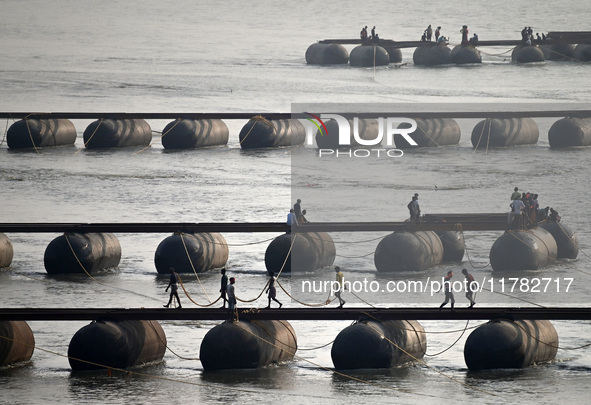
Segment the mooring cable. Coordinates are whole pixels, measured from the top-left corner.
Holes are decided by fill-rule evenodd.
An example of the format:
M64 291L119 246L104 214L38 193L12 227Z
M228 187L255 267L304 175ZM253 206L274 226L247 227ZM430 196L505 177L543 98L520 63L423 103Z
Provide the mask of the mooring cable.
M446 374L427 364L425 361L414 356L410 353L399 346L394 342L385 336L378 330L372 325L368 323L365 323L380 335L387 341L394 346L399 350L421 364L450 380L468 388L485 393L492 396L498 396L498 395L488 391L479 388L468 384L458 380Z
M240 388L236 388L233 386L226 385L204 384L191 381L155 375L111 366L77 358L59 353L39 346L17 341L14 339L3 336L0 335L0 338L16 343L27 346L40 351L60 357L106 369L110 375L111 371L115 371L123 373L126 375L132 375L164 381L172 382L207 388L209 389L214 388L220 390L220 392L225 390L229 391L262 394L267 394L291 396L300 396L304 397L328 399L328 397L301 394L297 393L291 393L279 390L271 392L265 391L259 391L251 389Z
M147 146L138 151L134 152L134 154L138 154L149 148L155 143L159 140L162 141L160 140L177 126L182 120L181 118L178 118L174 121L176 121L172 127L168 129L165 133L162 133L160 137L155 141L153 141Z
M85 149L87 145L92 139L102 124L104 120L104 118L100 118L98 124L91 135L87 141L83 143L83 145ZM75 152L75 154L79 153L83 148L81 148Z
M421 393L411 392L404 390L391 387L381 384L376 383L349 375L327 367L323 366L308 359L301 357L294 353L292 353L254 333L247 328L243 327L239 322L235 323L235 324L248 333L252 335L256 338L276 348L284 351L296 359L304 361L313 365L318 368L335 374L348 379L366 384L371 385L375 387L403 393L422 396L433 397L433 396Z

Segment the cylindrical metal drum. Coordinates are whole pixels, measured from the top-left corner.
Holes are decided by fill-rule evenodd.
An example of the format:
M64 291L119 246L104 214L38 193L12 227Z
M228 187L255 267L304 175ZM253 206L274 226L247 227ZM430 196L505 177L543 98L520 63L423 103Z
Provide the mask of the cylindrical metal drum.
M578 146L587 146L591 145L591 118L574 118L568 117L556 121L551 127L548 132L548 140L551 148L556 148Z
M485 149L492 147L506 147L520 145L533 144L537 143L539 136L539 130L535 121L530 118L511 118L509 119L487 119L479 122L473 129L471 137L471 141L474 148Z
M528 230L523 230L507 231L495 241L490 251L490 260L493 271L534 270L541 268L554 263L557 257L557 244L553 236L549 232L542 228L533 228Z
M401 48L396 47L388 46L382 44L381 46L386 50L389 56L389 62L392 63L400 63L402 60L402 53L400 49Z
M89 370L95 370L107 367L126 368L146 363L162 360L166 349L166 336L160 324L156 321L131 320L121 321L106 321L95 321L79 330L71 339L68 350L68 354L70 365L74 371Z
M464 351L465 362L470 370L479 370L503 368L525 368L535 363L548 362L555 358L557 352L559 340L556 330L548 320L518 320L514 321L497 319L485 324L474 330L466 340Z
M572 61L574 58L574 46L571 44L557 44L549 46L539 46L544 55L544 60L559 60Z
M390 62L390 57L387 51L379 45L359 45L352 50L349 57L349 62L351 66L360 67L387 66Z
M518 45L513 49L512 54L512 61L518 63L525 63L540 62L544 61L544 54L538 46L534 45Z
M13 257L13 247L11 242L9 238L4 234L0 232L0 267L7 267L11 264Z
M287 234L281 235L273 240L269 245L265 253L265 264L268 271L277 274L281 271L284 273L313 271L333 264L336 256L336 250L333 239L328 233L322 232L305 232L307 233Z
M481 63L482 61L481 52L476 48L472 46L466 46L458 45L453 48L451 52L451 62L457 64L462 64Z
M455 120L450 118L414 118L418 129L408 134L417 144L417 146L426 147L433 147L447 145L457 145L461 137L461 131L459 126ZM395 146L402 149L414 147L401 135L396 133L394 137ZM401 123L398 128L410 128L410 125L406 123Z
M396 232L389 235L380 241L375 251L374 262L376 267L379 272L391 272L420 271L441 263L443 258L443 246L438 236L433 231L418 231L416 232Z
M173 267L177 273L191 273L195 272L199 273L225 266L229 255L229 251L227 243L224 237L218 233L210 232L212 233L199 233L195 234L187 233L177 233L170 236L163 240L156 249L155 256L155 265L159 274L170 274L169 268Z
M360 118L356 120L354 119L347 120L350 129L349 138L349 146L339 144L340 132L338 124L334 119L329 119L324 121L327 130L317 131L315 138L317 145L319 149L337 149L341 147L345 148L350 147L357 147L361 146L354 137L354 132L356 129L360 139L367 140L372 140L377 139L380 131L378 120L374 119L366 119Z
M77 273L93 273L108 268L115 267L119 264L121 257L121 246L116 236L110 233L88 233L84 234L76 233L66 233L52 241L46 248L44 256L44 263L46 271L50 274Z
M416 320L396 320L388 321L364 320L347 327L338 334L333 344L331 351L332 360L336 369L390 368L402 364L422 359L427 349L426 335L423 326Z
M439 65L451 63L451 50L447 46L434 43L426 46L420 46L416 48L413 54L413 60L415 65L424 65L426 66Z
M0 366L10 365L30 360L34 351L35 343L34 336L28 324L24 321L0 321Z
M333 43L329 44L315 43L310 45L306 51L305 56L307 64L321 65L340 64L347 64L348 62L349 54L346 48L339 44Z
M185 119L178 121L174 121L167 124L163 130L162 144L165 149L183 149L207 147L211 146L226 145L229 138L229 130L224 121L217 119L205 119L201 120Z
M7 132L7 146L11 149L71 145L75 143L77 135L76 130L72 122L67 119L23 119L12 124Z
M145 146L149 145L152 139L152 133L149 125L144 119L103 119L92 122L86 129L83 134L84 144L87 149L111 148L137 146Z
M200 351L200 359L205 371L228 369L258 368L273 363L285 362L292 359L297 349L297 338L291 325L286 321L273 320L263 321L246 321L242 320L238 322L228 322L218 325L209 331L202 340Z
M461 262L464 256L465 250L465 244L463 234L459 232L455 231L437 231L435 232L440 239L443 247L444 253L442 262Z
M539 226L549 232L555 239L557 246L557 259L567 258L568 259L576 259L579 249L577 237L574 231L561 222L544 222L539 224Z
M260 116L253 118L246 123L241 130L239 136L240 144L242 149L290 146L303 144L305 140L306 134L305 128L298 119L268 120Z
M575 47L574 54L574 59L578 61L586 62L591 61L591 44L579 44Z

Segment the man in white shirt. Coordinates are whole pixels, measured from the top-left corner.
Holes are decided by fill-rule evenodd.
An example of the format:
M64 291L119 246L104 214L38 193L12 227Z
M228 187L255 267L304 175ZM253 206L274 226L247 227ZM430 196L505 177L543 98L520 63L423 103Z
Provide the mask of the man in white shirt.
M294 209L290 209L290 211L287 216L287 220L286 222L287 224L290 228L287 233L291 233L291 226L298 225L298 221L296 216L294 212Z
M230 284L227 285L227 291L226 291L228 303L228 321L234 321L234 313L236 305L235 288L234 283L235 285L235 278L231 276L230 280Z
M512 206L513 212L512 210L513 220L512 222L515 226L515 228L518 228L522 226L522 214L525 208L525 205L522 200L518 199L515 199L512 204Z

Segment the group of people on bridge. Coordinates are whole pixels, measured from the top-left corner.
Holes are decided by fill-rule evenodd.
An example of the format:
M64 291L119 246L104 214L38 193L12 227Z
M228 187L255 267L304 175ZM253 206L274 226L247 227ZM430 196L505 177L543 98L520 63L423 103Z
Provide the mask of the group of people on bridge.
M510 197L511 201L510 205L511 211L509 215L508 222L513 229L521 229L530 228L537 225L538 222L545 220L556 222L560 222L560 217L557 211L548 206L546 208L540 209L538 198L538 194L527 192L520 192L516 186Z
M379 36L375 31L376 27L374 25L371 31L371 36L368 35L367 26L364 26L361 31L360 34L360 38L362 42L362 44L371 44L371 43L375 44L379 43Z
M541 36L540 37L540 33L536 33L536 37L534 38L532 27L528 27L526 26L521 30L521 34L522 40L523 41L525 45L532 45L533 42L534 44L534 40L538 41L544 41L546 40L546 36L543 32Z
M437 27L433 33L433 31L432 26L429 24L427 28L424 31L421 37L421 41L425 42L426 41L432 41L433 34L434 34L434 39L436 43L441 44L447 44L449 39L442 35L441 34L441 26Z
M440 290L443 289L445 294L445 299L443 303L439 307L440 310L449 302L451 306L451 310L454 311L455 299L453 294L452 283L451 279L453 276L453 271L449 270L444 278L443 284ZM472 274L470 274L466 268L462 269L462 273L465 277L465 296L470 302L469 308L473 308L476 303L474 297L475 288L473 284L475 280Z
M468 46L466 45L475 46L478 44L478 36L475 32L472 38L468 39L469 30L467 25L464 25L460 31L462 38L461 42L462 46ZM445 45L449 42L449 38L447 38L441 34L441 26L437 26L434 32L434 39L436 43ZM432 41L433 34L433 30L431 25L429 24L427 28L424 31L421 37L421 41L426 42Z
M288 226L301 225L309 222L305 216L307 212L301 209L301 199L297 199L297 201L293 207L290 211L287 216L287 220L286 222ZM289 234L291 230L288 230Z

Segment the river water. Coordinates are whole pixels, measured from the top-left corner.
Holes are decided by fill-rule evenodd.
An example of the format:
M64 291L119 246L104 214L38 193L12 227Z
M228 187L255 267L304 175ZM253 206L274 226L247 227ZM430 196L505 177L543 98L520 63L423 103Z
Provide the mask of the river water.
M453 45L460 41L459 28L465 24L482 39L518 39L524 25L532 26L535 32L588 30L589 5L585 0L558 3L544 0L512 8L502 1L395 2L377 1L362 6L356 1L296 2L288 7L277 1L243 2L147 1L143 2L0 0L0 111L138 112L290 112L293 103L396 103L404 105L473 106L490 102L502 109L544 106L586 108L591 100L589 63L549 62L520 66L511 63L507 47L484 49L482 66L414 67L411 49L403 50L403 66L374 69L307 66L304 57L306 48L320 38L355 38L363 25L374 26L382 38L417 40L428 24L441 26ZM341 220L357 213L364 220L405 220L407 201L418 191L423 213L506 212L513 187L540 194L541 205L557 208L566 224L576 230L581 250L577 259L520 276L573 279L570 289L544 293L477 294L478 305L548 305L586 306L591 292L589 257L591 238L587 225L591 196L588 181L591 148L550 150L546 132L556 119L536 119L541 135L537 145L474 152L469 137L477 120L458 120L463 134L459 146L408 151L402 158L379 162L372 180L341 172L333 181L362 200L345 202L322 169L302 166L318 156L314 148L241 151L237 135L246 121L228 121L230 140L226 147L174 152L163 151L157 132L149 149L90 151L83 148L82 134L89 120L75 120L78 138L74 147L19 152L9 151L4 140L0 146L0 222L281 222L296 198L301 197L310 221ZM69 340L86 322L30 322L37 345L30 365L0 370L0 403L253 403L287 401L294 403L438 403L445 402L498 403L588 403L591 356L588 349L568 350L590 343L588 321L554 321L561 342L556 361L526 369L469 373L463 358L464 341L477 322L422 322L427 332L428 352L426 363L389 370L371 370L335 375L328 345L349 322L293 322L300 349L292 363L255 370L204 373L198 358L201 339L217 322L162 322L170 348L163 361L125 375L101 373L86 375L72 374L66 356ZM48 277L43 266L44 249L58 234L8 234L15 248L12 266L0 272L2 307L157 307L166 302L166 277L157 277L153 255L164 234L117 234L124 253L119 267L95 276ZM499 232L465 233L468 254L461 265L442 265L416 275L377 275L372 254L382 234L334 234L338 263L348 277L385 283L409 278L423 280L468 267L478 280L494 277L487 256ZM239 298L255 298L266 283L264 253L273 234L224 234L230 246L228 272L236 277ZM218 273L182 277L194 300L205 305L217 293ZM361 296L373 306L440 305L442 294L423 294L406 303L406 296ZM333 280L331 269L309 275L313 280ZM278 298L288 307L300 307L279 289ZM161 132L168 121L151 120L152 130ZM283 276L279 280L293 292L299 287ZM345 293L349 305L369 305ZM350 159L352 174L364 163ZM248 306L263 307L267 301L262 297ZM1 123L1 138L13 120ZM460 307L468 303L461 295L455 295Z

